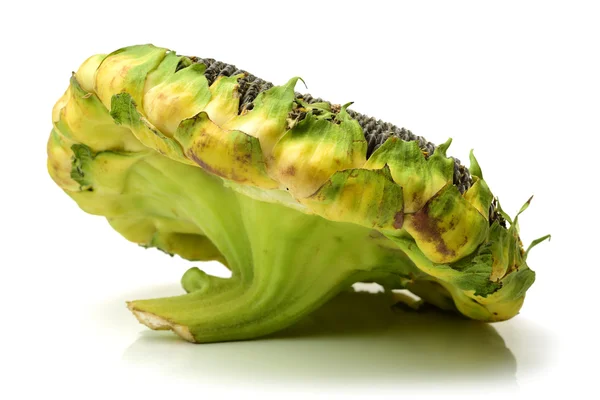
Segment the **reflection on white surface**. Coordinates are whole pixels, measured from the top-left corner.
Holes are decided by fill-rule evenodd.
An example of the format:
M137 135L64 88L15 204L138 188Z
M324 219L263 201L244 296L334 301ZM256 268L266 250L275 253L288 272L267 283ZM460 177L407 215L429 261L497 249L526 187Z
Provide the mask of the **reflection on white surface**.
M504 390L516 387L517 360L503 339L492 325L467 320L433 311L416 313L391 308L388 296L363 293L347 293L338 297L296 325L268 338L251 341L192 345L167 332L142 331L139 337L124 353L123 360L126 365L164 376L173 376L191 383L210 383L223 385L274 384L292 387L309 383L328 385L349 385L386 387L430 384L442 387L468 383L473 386L494 384L500 384ZM176 294L178 290L162 289L152 294ZM530 356L529 364L537 362ZM512 329L504 325L503 331Z

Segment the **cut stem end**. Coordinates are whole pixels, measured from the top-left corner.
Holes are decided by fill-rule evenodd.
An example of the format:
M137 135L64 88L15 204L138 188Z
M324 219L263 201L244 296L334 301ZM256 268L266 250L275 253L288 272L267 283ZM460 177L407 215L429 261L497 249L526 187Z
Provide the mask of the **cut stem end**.
M132 302L127 302L128 309L132 312L139 322L153 330L171 330L179 336L189 342L196 343L195 339L187 326L179 324L173 323L164 318L152 313L136 310Z

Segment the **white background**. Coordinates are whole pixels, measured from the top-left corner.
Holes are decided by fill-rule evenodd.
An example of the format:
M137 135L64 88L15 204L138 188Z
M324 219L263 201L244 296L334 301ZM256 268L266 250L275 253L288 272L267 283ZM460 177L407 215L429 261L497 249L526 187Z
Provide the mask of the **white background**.
M535 398L550 395L597 396L599 247L597 191L600 94L600 14L594 2L463 2L363 2L299 1L268 4L256 1L164 2L63 1L3 4L0 28L1 54L0 228L0 286L1 306L0 357L2 398L204 398L338 398L413 395ZM490 187L511 215L534 193L533 204L520 220L524 243L550 232L553 240L534 249L528 261L538 276L518 317L491 326L407 317L390 331L361 336L316 337L195 346L145 329L128 314L123 301L151 296L179 293L178 281L190 263L127 243L100 217L86 215L48 178L44 145L51 129L51 107L67 87L71 71L90 55L149 42L185 54L225 60L279 85L296 74L303 77L311 93L337 103L354 102L354 109L406 127L436 143L455 138L449 153L467 162L469 149L474 148ZM208 264L201 267L218 272L220 266Z

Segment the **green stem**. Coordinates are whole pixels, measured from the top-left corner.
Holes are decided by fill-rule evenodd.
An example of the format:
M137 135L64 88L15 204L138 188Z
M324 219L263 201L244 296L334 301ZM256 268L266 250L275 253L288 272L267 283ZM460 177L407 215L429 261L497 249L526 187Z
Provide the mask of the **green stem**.
M247 339L271 333L291 324L355 282L363 280L376 280L385 275L401 276L407 279L423 275L401 251L390 245L388 240L366 228L351 224L334 222L278 204L259 201L224 187L220 179L202 173L196 168L172 162L164 157L152 157L136 165L135 172L154 183L153 187L164 191L162 202L176 208L175 213L193 222L212 242L223 255L232 271L232 278L225 280L208 276L193 268L184 276L183 285L189 293L181 296L130 302L129 306L144 323L144 316L150 315L163 322L162 329L176 326L189 334L186 339L201 342ZM151 196L160 198L162 193L155 191ZM186 174L186 180L176 179L180 174Z

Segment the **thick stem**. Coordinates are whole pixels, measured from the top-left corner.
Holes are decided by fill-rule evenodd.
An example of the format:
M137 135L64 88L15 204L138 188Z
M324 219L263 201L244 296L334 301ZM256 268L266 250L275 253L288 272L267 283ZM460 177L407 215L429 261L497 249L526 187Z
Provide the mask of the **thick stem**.
M166 200L177 199L172 205L181 216L195 223L223 254L232 270L232 278L227 280L207 276L196 269L189 270L183 280L184 286L190 293L174 297L130 302L129 307L143 323L154 329L172 329L187 340L203 342L246 339L264 335L288 326L355 282L392 274L410 279L422 274L403 253L381 235L358 225L334 222L278 204L259 201L224 187L219 179L194 171L194 181L186 180L188 186L182 187L175 178L177 174L189 173L189 167L158 157L136 167L137 172L156 182L153 186L165 191Z

